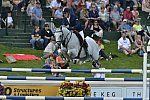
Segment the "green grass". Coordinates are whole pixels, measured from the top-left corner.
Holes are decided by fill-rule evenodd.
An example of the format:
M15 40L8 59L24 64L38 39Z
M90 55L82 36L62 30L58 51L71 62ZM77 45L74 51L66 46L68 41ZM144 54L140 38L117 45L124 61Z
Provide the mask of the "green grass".
M113 41L109 44L105 44L105 49L107 53L112 52L110 53L118 55L118 58L115 58L110 61L102 60L100 62L102 66L103 67L107 69L142 69L143 62L143 58L138 56L137 54L133 55L129 57L124 55L125 54L119 53L118 54L117 47L117 42L115 41ZM1 50L0 51L0 57L4 62L5 63L0 63L0 67L3 68L42 68L43 64L44 64L44 60L36 61L38 60L28 61L17 61L16 63L8 64L4 56L1 55L4 54L9 53L26 54L33 54L39 57L43 56L42 55L42 51L40 50L33 50L29 48L28 49L22 48L9 47L1 45L0 46ZM15 76L51 76L51 73L36 73L18 72L0 72L0 75ZM78 64L74 64L70 63L71 69L91 69L91 64L92 63L88 62L85 64L80 65ZM106 77L142 77L142 75L140 74L107 74ZM71 76L85 77L91 77L94 76L90 73L88 74L82 73L66 73L63 75L67 76Z

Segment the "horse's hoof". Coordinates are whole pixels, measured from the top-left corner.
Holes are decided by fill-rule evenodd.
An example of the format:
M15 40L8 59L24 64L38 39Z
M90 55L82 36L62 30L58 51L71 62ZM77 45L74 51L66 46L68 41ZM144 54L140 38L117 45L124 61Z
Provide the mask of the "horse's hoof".
M73 64L76 64L77 62L77 60L73 60Z

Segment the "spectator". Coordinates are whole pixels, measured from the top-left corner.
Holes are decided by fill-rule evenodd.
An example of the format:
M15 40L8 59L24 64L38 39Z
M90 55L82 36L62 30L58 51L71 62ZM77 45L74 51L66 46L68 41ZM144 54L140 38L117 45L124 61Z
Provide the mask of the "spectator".
M131 48L131 44L128 38L126 38L126 33L124 32L123 31L122 36L118 41L118 48L119 52L121 52L125 54L125 55L129 55L133 54L133 50Z
M50 3L50 7L52 11L52 15L53 17L55 12L61 5L61 0L52 0L51 5Z
M75 30L79 32L82 31L82 27L80 23L81 22L76 21L79 19L75 18L77 17L71 14L70 13L70 9L69 8L65 8L64 12L63 25L65 25L65 26L69 28L67 29L74 30Z
M107 55L105 52L104 47L104 45L102 43L102 39L99 39L97 42L98 45L100 49L99 54L101 59L102 58L106 59L107 62L109 60L112 59L112 57Z
M128 19L128 23L133 24L134 20L134 17L131 11L130 12L130 8L129 5L126 9L126 11L124 11L123 15L123 19Z
M95 20L93 25L91 26L91 30L94 32L93 35L96 35L101 38L103 37L103 30L99 25L97 20Z
M43 38L44 40L44 46L45 48L50 41L53 36L54 39L54 34L52 32L49 28L49 24L45 24L43 29L41 31L41 35L40 35L42 40Z
M134 31L138 34L136 35L140 35L142 39L142 42L145 43L145 37L149 39L150 39L150 37L143 29L143 28L140 24L139 20L135 20L135 24L133 26L133 31Z
M37 2L35 7L33 8L32 13L31 20L33 24L33 25L40 26L40 28L44 28L45 20L42 16L42 11L41 7L40 2Z
M82 9L80 13L80 18L82 23L83 22L85 26L84 29L86 29L89 22L88 17L89 19L89 14L88 10L84 7L82 7Z
M85 0L80 0L77 6L76 13L79 13L81 10L84 5L85 7Z
M91 10L89 12L89 17L92 19L97 20L98 16L99 18L98 11L96 9L96 5L94 4L91 5Z
M135 21L138 17L139 19L139 12L137 10L137 6L135 4L133 7L132 14L133 14Z
M99 16L102 28L108 30L106 31L110 31L110 26L109 19L109 15L104 11L105 9L106 8L102 7L100 13L99 11Z
M26 11L28 16L32 16L32 11L35 5L35 1L33 0L31 0L30 4L27 6L27 10Z
M52 53L57 54L56 51L56 44L55 46L56 42L54 37L52 37L49 44L48 44L44 50L43 55L44 56L41 58L46 59L51 55L49 54L54 54Z
M118 10L121 15L123 10L120 6L120 2L118 1L116 1L114 6L112 7L117 6L117 12Z
M118 28L117 30L121 29L122 33L124 31L126 34L127 37L128 35L132 43L134 42L132 36L133 34L135 36L134 32L135 33L134 31L133 33L132 27L127 23L127 19L124 19L122 23Z
M7 21L7 27L9 28L13 28L14 26L14 22L12 16L12 12L10 11L8 12Z
M145 46L144 46L142 41L141 40L141 36L139 35L137 35L135 41L135 53L141 50L146 53Z
M56 10L54 16L55 19L56 17L56 21L60 22L61 23L62 23L63 17L63 7L58 7L60 8Z
M85 2L87 10L90 10L91 5L92 1L93 0L86 0L86 2Z
M114 26L117 31L119 24L120 26L121 21L121 17L119 13L119 11L117 11L117 6L114 6L113 12L112 10L110 17L111 15L111 19Z
M35 26L35 28L32 32L31 34L31 38L30 42L32 45L32 49L35 49L35 42L37 42L39 46L39 48L43 48L43 46L44 40L40 38L42 37L40 36L41 34L39 27L40 26Z
M61 0L61 5L62 7L66 7L67 5L67 0Z
M45 63L43 67L43 68L52 69L67 69L69 66L69 64L64 61L60 56L54 54L50 54L49 59L48 57L45 61ZM63 76L59 73L52 73L52 75L58 77Z
M11 0L2 0L2 7L9 7L12 12L13 9L13 5L11 4Z

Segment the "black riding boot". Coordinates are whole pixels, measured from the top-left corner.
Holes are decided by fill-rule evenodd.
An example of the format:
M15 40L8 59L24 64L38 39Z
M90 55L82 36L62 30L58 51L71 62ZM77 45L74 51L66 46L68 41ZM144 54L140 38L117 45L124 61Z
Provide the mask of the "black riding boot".
M88 45L86 41L84 39L83 47L85 51L86 57L88 57L89 56L88 51Z

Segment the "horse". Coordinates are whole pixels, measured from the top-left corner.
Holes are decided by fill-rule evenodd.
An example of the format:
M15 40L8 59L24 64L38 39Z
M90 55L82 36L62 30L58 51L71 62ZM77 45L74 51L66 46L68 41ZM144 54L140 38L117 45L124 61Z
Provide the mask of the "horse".
M85 39L85 42L86 40L88 46L87 49L87 50L89 57L86 56L86 53L84 49L80 44L80 42L77 36L76 37L77 32L76 34L66 28L67 27L61 26L60 31L55 33L56 44L58 45L63 44L63 48L61 48L61 50L65 57L70 60L70 59L74 59L78 56L79 56L79 60L81 60L85 58L85 57L87 58L91 58L92 62L93 60L92 65L92 67L97 68L101 67L100 66L99 61L99 48L96 42L91 37L87 36Z

